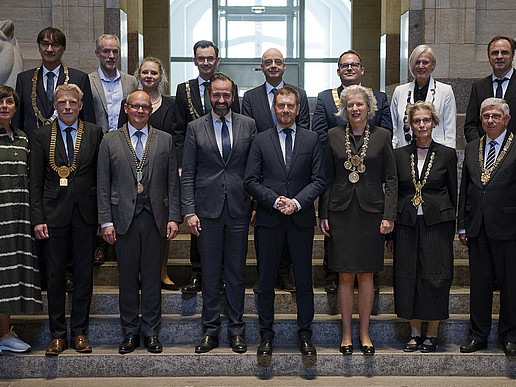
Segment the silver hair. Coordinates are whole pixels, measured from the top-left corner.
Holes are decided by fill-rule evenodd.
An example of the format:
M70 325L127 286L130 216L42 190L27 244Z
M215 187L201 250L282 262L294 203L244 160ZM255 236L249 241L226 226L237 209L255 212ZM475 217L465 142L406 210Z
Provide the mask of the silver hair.
M409 69L413 77L414 76L413 69L417 60L419 56L425 53L429 55L434 65L435 66L437 62L436 58L433 52L432 48L427 45L419 45L413 50L409 58Z
M510 114L510 110L509 106L504 99L496 98L486 98L482 103L480 109L480 114L482 114L485 108L492 106L501 109L505 117L506 116Z
M439 125L440 120L438 114L437 110L435 106L432 102L417 101L415 104L411 104L407 106L407 114L408 122L411 123L415 113L421 110L425 110L430 112L432 120L435 126Z
M367 119L371 119L374 117L377 110L377 101L371 89L358 85L351 85L343 90L340 96L340 106L339 111L336 116L348 121L347 114L347 101L350 95L355 94L361 94L364 98L368 106L368 110Z
M100 44L103 39L114 39L117 43L120 49L120 40L117 35L111 34L101 34L96 40L96 49L100 49Z
M62 84L56 87L54 91L54 101L57 101L57 96L60 91L73 91L77 92L79 97L79 101L81 101L83 96L83 92L82 91L77 85L72 83L67 83L69 84Z

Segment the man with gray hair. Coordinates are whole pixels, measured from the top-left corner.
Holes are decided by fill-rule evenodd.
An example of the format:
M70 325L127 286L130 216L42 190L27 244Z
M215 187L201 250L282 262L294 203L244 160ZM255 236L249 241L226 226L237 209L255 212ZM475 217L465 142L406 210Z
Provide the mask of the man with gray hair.
M500 304L498 336L507 357L516 355L516 321L513 316L516 312L516 262L514 258L516 254L516 208L514 201L516 194L516 175L514 171L516 160L516 148L514 144L514 134L508 130L508 124L511 118L508 104L502 98L488 98L480 105L480 119L485 135L466 144L459 201L458 229L461 243L469 248L470 290L470 329L468 341L460 348L461 352L470 353L487 347L487 341L491 327L492 299L495 280L500 290Z

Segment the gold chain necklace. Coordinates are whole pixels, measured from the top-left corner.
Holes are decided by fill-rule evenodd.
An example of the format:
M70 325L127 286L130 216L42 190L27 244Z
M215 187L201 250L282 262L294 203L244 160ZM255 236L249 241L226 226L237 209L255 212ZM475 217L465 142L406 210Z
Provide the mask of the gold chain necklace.
M44 117L39 109L38 109L36 100L37 98L36 86L37 86L38 73L41 67L37 67L35 71L32 80L31 102L34 113L36 117L36 124L38 129L40 126L39 122L41 122L45 125L49 124L55 121L58 113L54 111L53 115L48 119ZM67 84L69 80L69 72L67 67L63 66L63 69L65 76L64 84Z
M513 138L513 133L510 133L509 137L504 147L499 153L497 158L494 164L489 169L485 169L484 164L484 148L483 144L485 136L481 138L479 146L479 161L481 169L481 181L484 186L491 178L491 174L505 156L512 142Z
M193 121L201 116L195 109L193 105L191 94L191 91L189 81L185 81L185 85L187 97L187 103L189 110L190 115Z
M411 167L412 181L416 191L411 201L416 209L424 203L422 196L422 189L426 183L431 169L432 168L435 156L435 151L431 153L431 154L427 169L424 175L423 181L416 181L415 158L414 153L411 154Z
M60 186L68 186L68 177L71 173L75 171L77 167L77 163L78 155L81 143L83 131L84 126L83 121L79 120L78 129L74 150L74 160L71 167L65 165L58 167L55 162L55 154L57 134L57 123L58 122L54 121L51 128L51 133L49 155L49 162L50 166L53 171L57 172L60 178Z
M142 157L142 158L139 162L131 142L127 125L126 124L123 131L130 149L133 155L136 166L137 182L137 193L140 194L144 192L144 187L142 183L141 184L142 176L143 166L146 160L150 143L151 133L150 126L148 127L149 131L148 136Z
M345 169L351 171L348 178L351 183L357 183L360 179L359 173L365 173L366 168L363 162L366 156L367 151L369 142L370 134L369 126L367 123L366 125L363 144L361 148L360 156L358 155L352 155L351 151L350 136L350 131L349 124L346 125L345 134L346 138L345 143L347 159L344 163Z

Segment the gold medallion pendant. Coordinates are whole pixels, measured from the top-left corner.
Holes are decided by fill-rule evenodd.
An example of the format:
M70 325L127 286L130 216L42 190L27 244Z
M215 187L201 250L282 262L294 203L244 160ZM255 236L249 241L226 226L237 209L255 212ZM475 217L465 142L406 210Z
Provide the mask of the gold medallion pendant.
M61 187L65 187L68 186L68 179L66 178L61 178L60 181L60 185Z
M423 203L423 199L422 198L419 194L415 194L411 201L415 208L417 208Z
M137 193L139 194L143 193L144 189L143 183L142 185L141 182L138 182L137 187Z
M70 172L70 168L69 168L66 166L63 166L59 167L57 172L58 172L59 177L63 178L67 178L69 176Z
M364 173L366 170L366 168L364 164L359 164L361 165L358 165L357 169L359 173Z
M353 155L350 160L352 165L355 167L356 167L362 163L362 159L357 155Z
M349 181L354 184L358 182L360 177L359 178L359 174L355 171L354 171L350 173L348 179L349 177Z
M484 184L485 184L489 181L490 177L490 172L489 174L486 170L483 174L482 172L481 178L481 182Z
M350 161L348 160L347 159L344 163L344 168L348 170L351 170L352 169L352 165Z

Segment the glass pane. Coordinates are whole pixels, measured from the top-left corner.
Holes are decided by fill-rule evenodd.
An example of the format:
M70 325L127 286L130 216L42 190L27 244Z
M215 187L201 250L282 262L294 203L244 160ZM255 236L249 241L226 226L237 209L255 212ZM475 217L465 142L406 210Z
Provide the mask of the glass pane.
M203 40L212 40L212 0L198 0L194 1L186 0L171 0L170 9L171 47L171 56L180 57L193 57L192 48L196 41Z
M219 4L222 6L226 5L229 6L287 6L287 0L220 0ZM297 1L294 2L297 3Z
M332 63L305 63L305 71L304 88L308 97L316 97L321 91L339 86L341 84L340 79L337 74L337 65Z
M170 91L171 95L175 95L178 84L183 82L186 80L191 79L198 76L198 71L191 60L188 62L172 62L170 67L171 71L169 79L170 79Z

